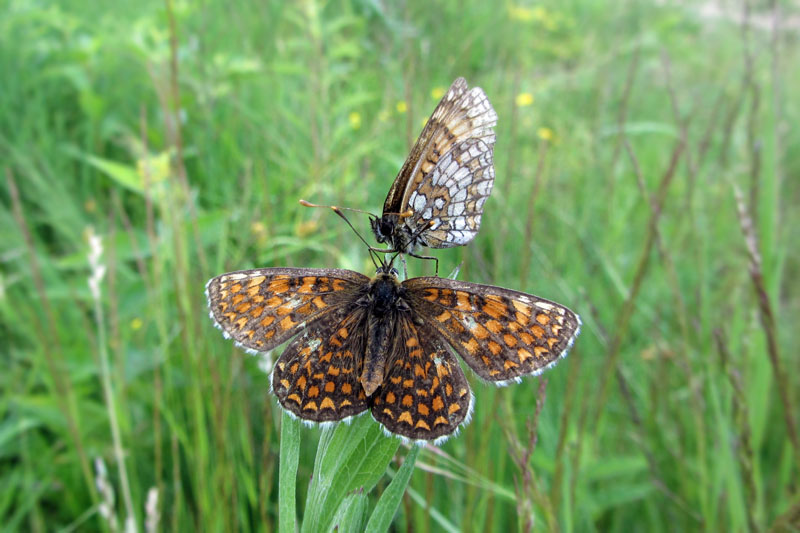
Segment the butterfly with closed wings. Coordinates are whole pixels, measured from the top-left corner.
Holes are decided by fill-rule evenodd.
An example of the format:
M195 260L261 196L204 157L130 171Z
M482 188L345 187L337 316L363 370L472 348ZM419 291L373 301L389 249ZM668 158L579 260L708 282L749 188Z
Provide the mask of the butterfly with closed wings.
M266 268L225 273L208 281L206 291L211 318L224 335L249 351L266 352L292 339L276 362L271 377L272 390L285 410L304 421L321 423L341 421L369 410L389 434L412 440L442 442L468 420L474 403L470 388L452 348L480 378L501 385L540 373L564 357L580 331L580 317L560 304L513 290L437 277L417 277L400 282L391 261L381 263L374 278L344 269Z
M371 226L378 243L388 243L388 252L398 252L418 257L415 252L419 247L444 248L465 245L473 239L479 230L484 204L491 192L494 180L493 151L496 137L493 129L497 122L497 115L483 90L478 87L469 88L464 78L458 78L452 84L431 115L391 187L384 204L382 216L371 218Z

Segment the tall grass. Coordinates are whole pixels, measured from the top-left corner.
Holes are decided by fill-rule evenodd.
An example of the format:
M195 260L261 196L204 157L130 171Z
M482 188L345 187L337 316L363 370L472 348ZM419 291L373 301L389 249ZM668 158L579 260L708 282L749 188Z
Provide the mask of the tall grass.
M800 453L798 449L798 248L798 108L791 96L799 92L797 6L782 3L708 4L574 2L429 4L287 2L118 4L9 2L0 6L0 235L0 342L4 348L0 387L0 521L10 530L121 529L127 521L143 529L263 530L326 527L412 530L757 530L798 528ZM403 448L367 417L331 429L309 429L283 416L269 392L268 371L278 353L249 357L223 338L206 317L203 283L223 271L260 266L341 267L371 273L364 247L332 213L299 207L299 199L379 211L391 181L443 88L460 75L486 90L499 115L495 186L479 236L469 247L437 252L443 274L463 263L459 278L527 291L562 302L583 315L585 327L570 357L542 378L499 390L469 376L477 399L472 423L442 447ZM409 275L431 274L433 266L411 260ZM104 251L92 265L86 258L99 238Z

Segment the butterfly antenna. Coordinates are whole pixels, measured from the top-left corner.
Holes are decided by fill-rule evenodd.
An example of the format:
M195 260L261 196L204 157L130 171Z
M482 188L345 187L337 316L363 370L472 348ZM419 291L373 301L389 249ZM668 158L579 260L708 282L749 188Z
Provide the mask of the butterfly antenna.
M371 246L355 228L350 222L344 214L338 207L334 206L329 207L339 216L343 219L359 238L367 247L371 249Z
M324 205L314 204L300 198L299 203L305 207L320 208L329 208L335 211L340 210L346 210L366 214L372 217L379 218L371 212L354 208L333 206L334 205Z
M311 203L301 199L299 203L304 206L308 207L323 208L328 208L334 211L338 216L342 218L366 246L371 249L369 244L355 228L341 210L347 210L369 214L374 217L371 213L353 208L341 208L337 206L329 205L319 205Z
M369 255L376 269L376 271L380 269L383 266L384 262L373 249L369 248L368 249Z

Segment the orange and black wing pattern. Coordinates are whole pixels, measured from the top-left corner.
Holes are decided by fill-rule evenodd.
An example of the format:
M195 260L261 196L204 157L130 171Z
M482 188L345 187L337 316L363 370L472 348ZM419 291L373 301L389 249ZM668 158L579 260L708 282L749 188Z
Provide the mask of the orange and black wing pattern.
M493 286L458 281L436 277L421 277L407 280L401 285L408 290L411 308L440 333L474 371L483 379L500 384L518 380L522 376L537 375L554 364L568 352L579 332L581 323L579 316L564 306L529 294Z
M388 432L415 440L433 440L446 438L454 433L460 424L468 420L472 406L472 396L468 383L458 362L440 335L427 324L418 324L410 317L400 316L390 355L391 366L387 368L383 385L370 399L372 416L385 427Z
M366 276L349 270L335 269L265 268L227 273L211 279L205 287L211 318L224 335L245 349L256 352L266 352L276 347L337 308L349 305L370 279Z
M272 375L272 388L282 407L301 419L317 422L327 422L338 421L364 412L368 407L366 394L359 379L365 350L365 332L368 315L362 306L342 306L318 320L290 342L276 363Z

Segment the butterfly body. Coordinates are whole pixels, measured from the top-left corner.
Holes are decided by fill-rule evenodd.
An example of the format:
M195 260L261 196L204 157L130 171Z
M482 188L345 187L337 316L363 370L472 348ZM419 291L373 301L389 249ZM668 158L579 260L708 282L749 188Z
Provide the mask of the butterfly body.
M398 315L409 312L410 308L402 297L403 290L394 273L380 272L370 281L367 296L363 301L366 308L365 313L368 318L367 323L367 341L360 381L366 395L371 396L380 386L384 382L386 368L391 365L391 343L396 334L394 330L396 325L400 319Z
M453 434L469 417L473 402L469 385L454 352L482 379L499 384L518 380L521 376L538 374L565 355L579 332L580 320L572 311L556 303L508 289L435 277L413 278L400 282L391 266L383 265L373 278L348 270L334 269L267 268L224 274L208 281L207 292L211 317L224 334L246 349L262 353L290 341L273 368L271 386L282 407L298 418L313 422L341 421L369 410L388 433L415 440L439 441Z

